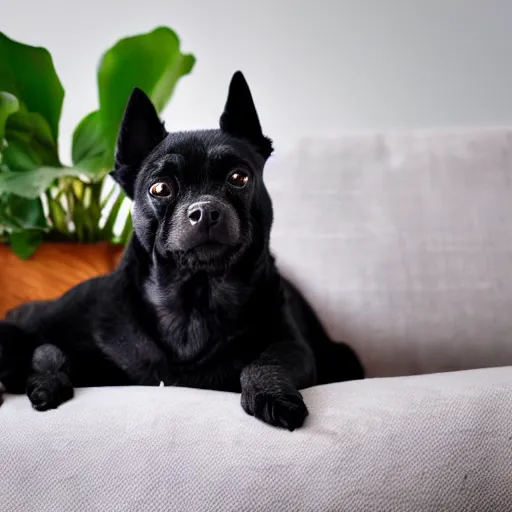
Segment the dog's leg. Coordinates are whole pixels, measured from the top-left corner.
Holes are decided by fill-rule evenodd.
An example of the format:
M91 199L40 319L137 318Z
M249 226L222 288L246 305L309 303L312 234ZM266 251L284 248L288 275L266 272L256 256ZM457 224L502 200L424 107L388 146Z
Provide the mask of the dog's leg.
M308 412L298 389L315 385L315 363L313 354L307 345L296 342L282 342L270 347L255 361L243 369L241 375L241 384L242 392L241 401L243 409L248 413L272 425L284 427L291 431L303 425Z
M43 411L56 408L63 403L73 397L74 393L73 387L69 375L70 371L68 357L57 347L50 344L46 344L37 348L34 352L32 359L32 368L33 372L29 377L27 383L27 394L32 404L33 408L39 411Z
M0 387L5 391L12 393L24 393L26 382L29 373L31 358L36 345L36 341L33 336L17 325L7 321L0 321L0 383L4 384Z

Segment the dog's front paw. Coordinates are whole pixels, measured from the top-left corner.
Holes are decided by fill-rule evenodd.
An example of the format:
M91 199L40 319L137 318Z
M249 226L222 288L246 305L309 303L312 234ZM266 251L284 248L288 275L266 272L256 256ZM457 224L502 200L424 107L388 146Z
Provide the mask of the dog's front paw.
M6 391L6 389L2 382L0 382L0 405L2 405L3 401L3 396Z
M291 431L302 426L308 414L308 410L299 391L284 391L261 390L255 391L243 390L241 400L242 408L249 414L271 425L285 428Z
M39 411L44 411L56 408L63 403L69 400L73 397L74 393L73 387L67 375L61 372L54 374L36 374L31 376L27 383L27 394L32 404L33 408Z

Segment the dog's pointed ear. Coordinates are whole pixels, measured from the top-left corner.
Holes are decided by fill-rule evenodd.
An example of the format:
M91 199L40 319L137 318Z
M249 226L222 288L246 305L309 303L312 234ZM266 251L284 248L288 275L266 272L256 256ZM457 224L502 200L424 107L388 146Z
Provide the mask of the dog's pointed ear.
M265 159L269 157L273 150L272 141L267 137L263 135L257 112L252 97L249 87L242 73L238 70L232 77L229 89L228 96L224 111L220 119L220 126L221 130L236 137L246 139L256 147L258 151Z
M128 101L121 124L117 142L115 157L115 165L113 170L110 174L114 179L124 190L128 197L133 198L134 186L137 173L143 161L150 153L165 137L167 133L150 99L141 89L135 88Z

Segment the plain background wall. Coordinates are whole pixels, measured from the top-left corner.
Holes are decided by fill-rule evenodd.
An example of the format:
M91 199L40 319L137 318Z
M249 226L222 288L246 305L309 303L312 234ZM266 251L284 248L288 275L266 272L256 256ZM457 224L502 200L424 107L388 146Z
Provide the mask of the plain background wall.
M276 141L278 152L303 136L388 128L505 124L512 122L512 0L250 0L87 0L0 0L0 29L15 39L47 47L52 52L58 72L67 91L61 127L61 152L64 160L69 161L71 133L77 122L97 106L95 71L100 54L119 38L151 29L158 25L170 25L181 36L183 49L196 55L197 63L193 74L182 81L163 117L170 128L183 129L215 126L225 99L229 78L235 69L242 68L251 85L265 131Z

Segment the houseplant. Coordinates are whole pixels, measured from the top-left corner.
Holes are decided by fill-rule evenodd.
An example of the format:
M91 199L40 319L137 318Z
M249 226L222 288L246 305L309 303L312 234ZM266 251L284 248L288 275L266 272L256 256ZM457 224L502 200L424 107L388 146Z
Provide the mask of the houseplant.
M54 297L85 278L111 269L123 244L130 238L131 221L124 194L108 177L108 172L112 169L117 133L127 100L134 87L140 87L151 98L159 112L166 106L179 79L192 71L195 59L192 55L181 53L178 36L170 28L160 27L152 31L120 40L101 57L97 73L99 108L83 118L74 131L72 141L72 165L63 165L58 152L59 123L64 96L64 91L54 67L50 53L45 49L16 42L0 32L0 245L0 316L10 307L25 300Z

